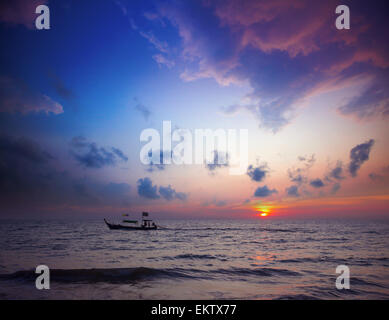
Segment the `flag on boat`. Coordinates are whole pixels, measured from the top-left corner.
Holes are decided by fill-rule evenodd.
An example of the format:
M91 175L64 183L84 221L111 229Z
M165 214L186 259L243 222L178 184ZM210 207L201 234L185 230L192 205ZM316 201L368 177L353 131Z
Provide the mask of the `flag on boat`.
M148 217L148 212L143 212L142 215L144 217Z

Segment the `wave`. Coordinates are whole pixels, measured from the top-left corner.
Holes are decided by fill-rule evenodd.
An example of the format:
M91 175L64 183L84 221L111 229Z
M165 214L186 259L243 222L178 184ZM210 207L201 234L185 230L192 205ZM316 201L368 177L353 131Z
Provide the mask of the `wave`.
M136 268L117 268L95 269L50 269L50 279L55 282L70 283L78 282L93 283L103 282L112 283L124 283L133 282L155 278L188 278L189 276L183 273L167 269L157 269L142 267ZM9 280L34 281L38 275L32 270L23 270L25 271L20 271L10 274L4 274L0 275L0 280Z
M251 268L208 269L209 270L176 268L172 269L157 269L142 267L136 268L117 268L95 269L50 269L50 278L52 282L67 283L128 283L159 278L182 279L205 279L223 277L226 275L244 277L251 276L255 277L290 276L299 276L300 273L284 269L264 268ZM0 280L27 281L25 282L35 281L38 275L32 270L24 270L9 274L0 274Z
M179 254L181 255L172 256L168 256L162 257L162 259L169 260L183 259L194 260L214 260L227 261L226 256L222 255L223 256L218 256L206 254Z
M361 278L360 278L355 277L350 279L351 285L369 286L373 286L382 288L386 289L389 287L380 284L378 283L373 282L365 280Z
M247 268L230 268L228 269L222 269L212 270L212 272L233 275L242 275L263 276L267 277L276 276L300 276L301 274L297 272L285 269L267 268L255 268L251 269Z

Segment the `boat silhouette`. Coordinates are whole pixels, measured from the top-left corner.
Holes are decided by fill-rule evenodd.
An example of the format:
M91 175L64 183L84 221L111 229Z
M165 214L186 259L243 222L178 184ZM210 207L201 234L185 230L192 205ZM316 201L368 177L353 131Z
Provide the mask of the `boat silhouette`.
M110 230L157 230L158 228L156 224L150 219L143 218L148 216L148 212L143 212L142 215L142 223L139 225L137 220L123 220L123 223L128 223L126 224L119 224L109 223L104 217L104 221ZM128 217L128 214L123 215ZM133 225L128 225L130 224L135 224Z

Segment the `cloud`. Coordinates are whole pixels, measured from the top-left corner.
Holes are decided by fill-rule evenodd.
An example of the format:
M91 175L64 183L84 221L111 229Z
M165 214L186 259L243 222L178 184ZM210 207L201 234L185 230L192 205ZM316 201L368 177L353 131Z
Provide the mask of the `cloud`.
M14 138L10 136L6 135L0 135L0 149L2 154L8 157L21 159L22 158L30 162L37 163L45 163L53 159L53 156L48 152L44 150L35 142L29 139L23 137L21 138Z
M41 209L50 208L50 213L57 208L67 208L89 206L93 207L102 205L123 206L128 202L130 186L125 183L104 183L88 178L80 178L74 177L67 171L61 170L57 158L36 142L26 137L13 137L6 135L0 135L0 210L2 214L17 210L25 214L34 210L41 213Z
M300 185L304 183L306 181L306 177L301 173L302 171L301 167L296 169L288 169L288 175L291 182L296 183Z
M146 32L141 30L139 33L139 34L150 42L155 48L156 49L161 52L166 53L168 52L168 46L167 42L158 40L154 34L150 31Z
M206 167L212 174L217 168L228 167L229 165L229 158L228 153L223 152L215 150L213 152L213 158L212 163L206 163Z
M315 188L321 188L325 186L323 182L320 178L318 178L310 181L310 185Z
M15 113L19 113L23 114L43 112L47 114L51 113L57 115L63 113L63 107L58 103L54 101L49 97L43 94L38 93L31 89L27 84L20 80L8 77L0 76L0 112Z
M128 161L128 157L119 149L114 147L111 147L108 149L100 147L94 142L88 142L85 137L79 136L73 138L70 143L71 153L76 161L81 165L86 168L101 168L107 166L115 166L119 160L124 162Z
M158 53L154 54L152 57L157 63L159 67L164 66L170 69L175 66L175 61L171 57L170 49L168 43L169 42L159 40L155 35L153 31L151 30L146 31L142 28L135 22L133 18L130 18L129 21L131 28L148 41ZM146 21L157 22L159 26L165 27L166 26L163 20L157 13L147 11L143 13L143 17ZM125 16L128 16L128 12L126 7L121 3L117 3Z
M161 186L158 189L158 186L153 184L151 179L147 177L137 180L137 188L139 196L144 197L142 198L153 199L151 200L162 198L168 201L176 200L186 201L188 196L187 194L182 192L178 192L169 185L167 187Z
M150 161L150 163L147 167L146 171L150 172L151 173L155 171L161 171L165 170L166 166L166 164L164 164L164 158L166 158L170 155L172 158L172 151L165 151L159 150L160 155L159 164L157 163L152 163L154 162L149 160L152 158L152 153L153 152L149 151L147 157L146 155L144 161ZM157 151L156 151L157 153L159 152Z
M326 180L332 181L331 180L333 179L338 180L342 180L346 178L343 175L343 165L341 161L338 161L335 167L331 169L326 178Z
M374 181L382 181L384 180L384 176L379 174L377 174L373 172L368 175L371 180Z
M366 88L356 96L346 103L338 108L341 114L346 115L353 115L362 120L366 120L380 118L387 118L389 115L389 90L386 89L389 88L389 69L385 69L385 71L380 72L374 79L370 81Z
M136 110L143 116L146 121L149 120L151 113L150 109L145 106L145 105L141 103L135 98L136 103L135 107L135 111Z
M203 203L202 206L206 207L211 206L222 207L224 207L229 203L225 200L221 200L213 199L209 201L208 200ZM247 201L246 203L248 203Z
M336 194L338 190L339 191L341 187L342 186L338 183L335 183L332 187L331 192L332 194Z
M260 182L264 180L268 172L267 165L257 166L259 167L253 167L253 165L251 165L248 167L247 174L251 179L251 180L256 182Z
M159 188L159 192L162 197L163 198L168 201L170 201L176 199L183 201L185 201L187 198L187 194L186 194L182 192L177 192L169 185L166 187L160 186Z
M160 197L157 192L157 186L153 186L152 183L151 179L147 177L140 179L137 182L137 188L139 196L149 199L159 199Z
M111 149L115 155L121 159L121 160L126 162L128 161L128 157L119 149L114 147L111 147Z
M290 196L295 197L299 197L300 195L298 189L299 188L295 185L293 185L287 188L286 189L287 194Z
M381 168L380 172L382 172L382 174L378 173L372 172L368 175L371 180L376 182L379 181L384 181L385 179L389 174L389 166L385 166Z
M5 23L11 25L23 25L30 29L35 29L35 20L38 15L35 12L37 5L47 4L48 0L6 0L0 2L0 22Z
M315 164L316 158L315 159L315 154L310 155L312 156L299 156L298 159L302 164L304 166L295 168L289 168L288 170L288 174L290 181L299 185L305 184L307 182L308 178L307 179L307 174L311 167Z
M277 191L276 189L270 190L265 184L265 186L257 188L254 194L255 197L267 197L275 193L277 193Z
M352 177L356 177L358 171L364 162L365 162L369 159L369 155L372 147L373 147L375 141L371 138L370 140L364 143L358 145L351 149L350 154L350 161L348 169Z
M154 56L153 54L153 59L157 62L159 66L165 66L170 69L170 68L174 67L175 63L174 61L170 60L161 54L155 54Z
M20 138L16 138L6 135L0 135L0 192L1 196L12 197L15 195L26 194L29 192L34 195L46 187L50 179L50 174L44 170L53 158L49 152L43 149L34 141L24 137ZM7 203L10 200L4 199Z
M63 99L67 100L71 100L75 98L75 96L73 92L68 88L66 86L62 80L62 79L52 72L49 72L49 77L51 81L51 83L54 88L59 96Z
M174 199L175 194L175 190L171 188L170 184L169 186L165 187L161 186L159 188L159 192L160 194L164 199L169 201Z
M315 154L310 155L312 156L298 156L298 159L299 161L304 163L305 165L305 167L310 167L308 168L312 167L316 160L315 158Z
M180 75L183 80L190 81L205 78L213 78L222 86L233 84L248 84L252 89L249 96L250 104L225 107L228 112L247 109L258 119L260 126L276 133L291 122L304 101L315 94L338 89L340 85L349 85L350 81L356 77L375 80L348 103L338 109L343 113L356 115L365 119L385 116L388 112L388 78L386 69L389 65L389 46L386 40L388 33L388 23L383 2L370 7L365 1L353 1L352 14L354 21L352 32L339 32L334 25L336 15L334 11L338 4L336 0L314 3L308 0L293 1L285 0L268 1L264 0L235 2L235 0L211 1L187 1L183 2L167 2L157 5L157 10L152 19L162 20L176 28L181 40L177 56L185 63L186 68ZM334 82L333 86L329 87L328 82Z
M341 186L339 182L347 178L344 174L344 170L342 161L337 161L336 165L334 167L330 167L328 173L325 175L324 180L328 183L325 185L329 185L332 186L330 191L332 195L333 194L338 193L336 192L340 190Z

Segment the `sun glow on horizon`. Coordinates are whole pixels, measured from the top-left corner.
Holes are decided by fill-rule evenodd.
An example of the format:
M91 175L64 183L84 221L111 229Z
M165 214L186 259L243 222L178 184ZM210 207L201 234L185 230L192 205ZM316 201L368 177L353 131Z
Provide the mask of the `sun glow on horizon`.
M271 214L273 207L266 205L258 205L260 206L256 206L255 208L257 216L262 217L267 217Z

